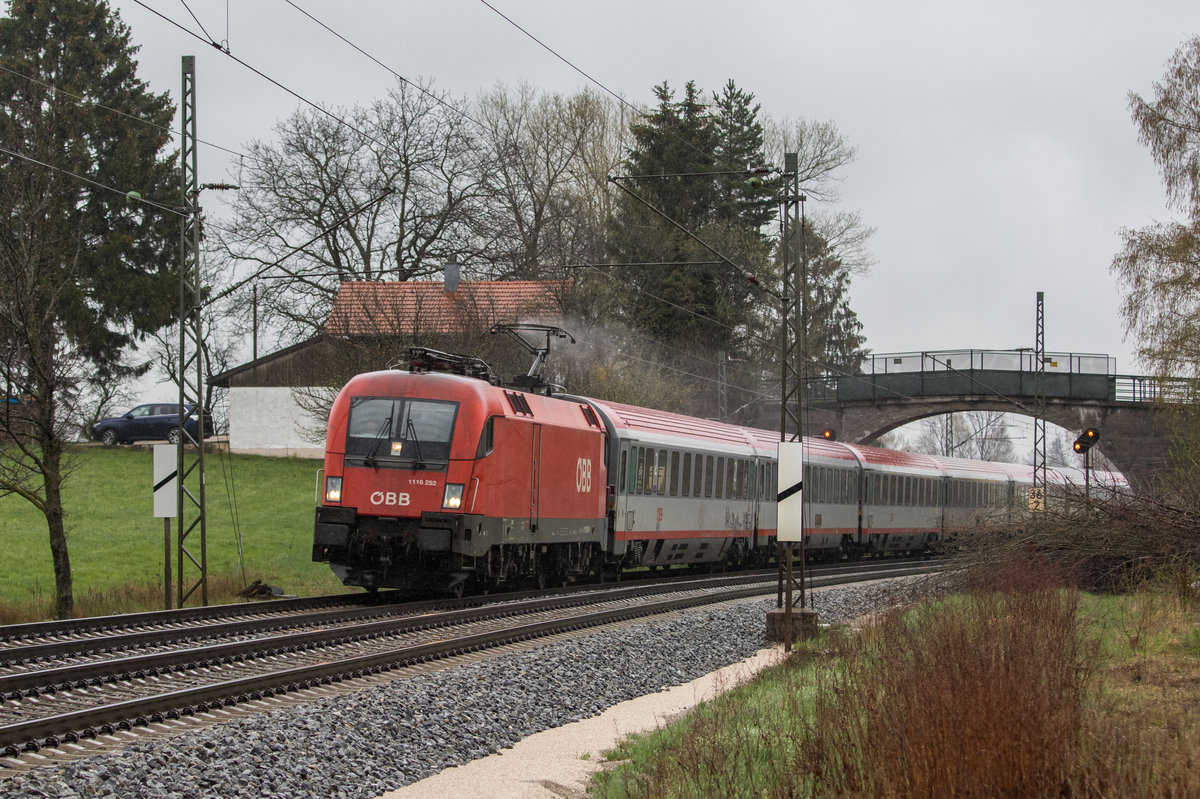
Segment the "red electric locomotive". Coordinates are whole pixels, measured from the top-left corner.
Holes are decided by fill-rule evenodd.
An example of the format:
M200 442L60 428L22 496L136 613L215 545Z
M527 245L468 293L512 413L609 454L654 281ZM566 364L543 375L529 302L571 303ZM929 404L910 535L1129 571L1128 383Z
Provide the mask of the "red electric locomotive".
M460 593L468 580L494 586L532 575L540 585L594 570L602 559L607 535L605 429L590 405L498 387L483 380L444 373L388 370L355 376L340 392L330 412L321 503L317 510L314 538L314 560L328 562L344 583L374 589L382 586L444 588Z

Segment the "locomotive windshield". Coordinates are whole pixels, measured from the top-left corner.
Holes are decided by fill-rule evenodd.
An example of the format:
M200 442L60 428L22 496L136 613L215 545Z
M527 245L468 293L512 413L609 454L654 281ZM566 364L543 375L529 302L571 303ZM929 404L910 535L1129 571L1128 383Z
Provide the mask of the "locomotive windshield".
M351 400L346 448L346 459L370 466L386 464L422 467L443 465L448 461L458 403L443 401L413 399L356 397Z

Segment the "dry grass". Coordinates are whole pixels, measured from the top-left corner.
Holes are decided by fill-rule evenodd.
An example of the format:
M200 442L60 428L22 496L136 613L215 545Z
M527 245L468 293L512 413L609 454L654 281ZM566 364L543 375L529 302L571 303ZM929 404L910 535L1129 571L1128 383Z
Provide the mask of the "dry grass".
M102 590L86 591L75 595L76 617L104 616L164 609L164 589L161 583L139 582ZM40 595L20 604L0 603L0 625L27 623L53 618L54 602L52 595ZM225 574L215 575L210 574L208 582L209 605L238 603L249 601L240 594L243 590L242 580L234 575ZM192 606L200 604L198 588L185 604ZM178 587L173 586L172 601L176 603ZM186 577L193 581L198 578L195 572Z
M844 628L827 631L815 645L660 734L628 742L618 756L632 760L597 779L592 795L611 797L1200 797L1200 607L1171 589L1183 583L1169 579L1128 596L1093 596L1063 586L1061 572L1016 561L1008 568L973 571L955 595L905 607L856 632Z
M1028 571L1008 576L1018 585L1003 591L984 586L957 599L927 604L889 616L841 652L841 667L820 674L816 712L800 758L813 775L815 796L949 796L964 797L1035 796L1068 784L1072 763L1062 753L1078 748L1084 689L1089 675L1075 618L1078 595L1056 589Z

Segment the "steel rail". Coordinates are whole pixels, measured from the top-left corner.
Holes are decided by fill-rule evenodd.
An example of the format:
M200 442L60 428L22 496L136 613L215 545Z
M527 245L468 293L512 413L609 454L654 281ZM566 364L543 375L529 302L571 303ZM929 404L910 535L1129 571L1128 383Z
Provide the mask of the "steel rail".
M89 708L0 727L0 745L8 755L15 756L21 746L28 751L39 749L38 738L54 746L62 740L75 740L95 733L95 727L116 728L148 723L155 716L169 717L170 713L187 714L179 708L194 708L196 713L271 695L278 691L299 690L431 660L570 631L708 604L770 593L775 586L764 585L660 601L646 605L607 610L448 639L309 666L288 668L273 672Z
M22 749L29 751L97 734L140 725L287 692L348 679L430 660L549 635L720 602L773 593L776 587L773 581L764 581L732 589L728 585L694 589L695 594L638 605L581 614L570 618L536 622L505 629L454 637L431 643L405 645L376 653L297 667L133 699L0 726L0 749L10 756L17 756ZM856 575L833 575L813 580L816 587L879 579L877 572L863 572ZM938 567L927 565L889 571L888 577L927 573ZM719 581L736 584L745 577ZM446 616L466 614L470 611L454 611ZM545 601L551 603L564 599L560 597ZM450 621L431 626L446 626Z
M623 592L644 592L677 590L678 585L696 582L707 585L725 585L760 579L775 571L767 570L722 576L718 578L689 575L661 582L658 586L643 584L603 585L591 584L583 588L550 592L524 592L483 597L431 600L390 604L383 603L347 608L301 612L293 605L276 613L259 613L248 619L245 613L234 613L229 621L219 621L227 616L215 614L210 617L217 622L201 626L168 626L146 629L146 625L158 618L155 614L130 614L137 617L136 624L119 627L132 631L99 636L0 645L0 668L19 666L53 658L86 654L101 649L107 652L136 649L179 642L260 634L283 628L307 627L352 622L373 617L424 614L449 608L468 608L488 606L488 602L514 603L547 598L562 600L572 597L585 597L574 601L585 602L600 591L615 596ZM0 695L36 686L19 678L24 671L0 676ZM860 569L884 573L909 566L901 562L855 566ZM152 660L146 660L138 669L154 668ZM60 680L47 679L37 685L54 685ZM91 679L74 674L62 680ZM40 672L49 677L56 669L45 669ZM171 624L171 619L159 619L160 623ZM200 624L205 619L197 617L191 620ZM242 606L225 606L236 609Z

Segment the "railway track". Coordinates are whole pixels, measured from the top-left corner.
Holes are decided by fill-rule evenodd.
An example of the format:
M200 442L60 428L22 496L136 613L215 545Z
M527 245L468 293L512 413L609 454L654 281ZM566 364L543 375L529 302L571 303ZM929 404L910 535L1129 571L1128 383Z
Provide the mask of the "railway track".
M0 749L8 757L110 733L459 654L580 629L734 599L772 594L778 589L774 572L598 587L546 594L332 608L322 599L248 609L242 606L110 618L97 623L28 625L0 629ZM812 576L813 587L926 572L937 565L886 563L853 570L829 570Z

